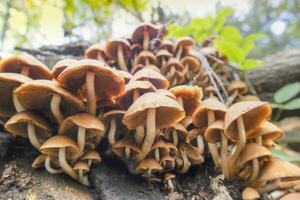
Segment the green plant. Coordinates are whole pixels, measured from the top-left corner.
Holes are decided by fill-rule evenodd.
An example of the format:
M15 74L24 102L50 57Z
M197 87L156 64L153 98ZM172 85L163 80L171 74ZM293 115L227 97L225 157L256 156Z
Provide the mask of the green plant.
M229 16L233 15L233 9L227 8L218 12L215 17L211 16L203 18L194 18L188 23L182 26L177 24L173 24L169 25L168 30L168 37L173 38L177 38L189 35L199 42L203 41L206 38L211 35L213 35L217 38L213 41L215 47L223 54L229 59L230 65L244 71L260 66L264 63L260 60L254 59L248 59L247 57L253 49L255 45L255 41L259 39L264 38L266 35L262 33L251 34L245 37L243 37L239 29L234 26L226 25L226 20L227 22Z
M300 82L296 82L294 83L286 84L286 85L282 87L277 91L275 93L273 97L274 103L272 103L272 108L274 109L278 109L277 114L274 120L276 121L279 119L282 112L282 111L287 110L295 110L300 109L300 97L296 98L299 93L300 95Z

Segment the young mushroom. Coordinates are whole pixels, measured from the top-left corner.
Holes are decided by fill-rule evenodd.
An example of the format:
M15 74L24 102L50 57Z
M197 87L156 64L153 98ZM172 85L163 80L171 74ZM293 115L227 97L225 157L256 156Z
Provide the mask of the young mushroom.
M156 137L158 129L165 128L171 125L179 122L185 116L184 111L182 107L174 100L168 97L161 94L155 93L147 93L137 99L129 108L126 113L124 117L123 122L127 127L129 129L134 129L143 124L146 128L146 133L141 148L142 153L138 156L138 160L144 159L150 151Z
M168 89L170 84L169 85L169 81L160 73L154 70L145 68L136 72L133 76L131 80L132 81L142 80L143 81L148 81L152 83L152 85L154 85L156 89Z
M230 96L227 103L229 104L227 105L230 105L236 100L239 95L243 95L247 93L248 91L248 87L245 82L241 81L233 81L228 85L227 89L228 93Z
M186 56L181 59L181 62L184 67L184 73L187 79L189 80L198 73L201 69L201 65L198 59L192 56Z
M131 54L130 44L127 40L123 39L120 39L116 40L109 40L106 44L106 52L109 57L117 62L120 69L127 72L129 71L128 68L127 64L130 58Z
M118 157L122 159L129 160L135 160L141 152L140 148L139 147L135 142L134 140L127 138L120 140L112 146L112 147L111 151Z
M44 117L33 111L25 111L18 113L11 117L6 123L4 127L6 130L14 136L19 136L23 137L28 138L31 144L37 149L39 149L42 143L46 141L52 134L52 132L50 124Z
M136 66L137 64L137 58L139 54L143 49L143 47L139 44L134 44L132 45L131 46L131 55L132 59L131 63L132 67Z
M84 54L84 58L88 59L92 59L97 60L104 62L109 62L109 58L105 51L105 47L104 44L95 44L91 45L88 49L87 48Z
M174 185L174 183L173 182L176 177L175 175L170 173L166 173L164 176L164 182L163 180L164 188L170 193L171 193L175 190Z
M85 145L87 140L92 140L95 145L95 146L99 144L104 134L105 129L103 123L95 116L88 113L81 113L74 115L67 118L61 123L59 131L59 134L68 136L76 141L77 141L80 156L83 155Z
M52 72L52 78L55 80L57 80L57 78L61 73L63 71L68 67L75 61L77 60L74 59L63 59L65 60L61 60L56 63L52 68L51 74Z
M184 56L188 54L188 51L194 47L195 45L195 43L193 39L189 37L183 37L181 38L177 40L176 39L174 50L175 48L174 53L175 57L177 60L181 60Z
M78 175L78 181L84 185L89 186L90 184L86 175L84 175L90 171L90 169L87 163L86 163L82 161L78 161L78 163L77 161L73 167L74 172L78 174L77 177Z
M172 56L172 54L168 51L164 49L160 49L162 50L158 50L156 53L157 61L159 67L160 65L160 68L165 65Z
M182 124L178 123L173 125L169 127L167 127L164 131L164 133L167 137L170 142L176 146L184 141L185 141L186 138L188 134L188 132L184 126Z
M156 57L153 53L149 51L144 50L140 52L138 56L136 61L136 65L140 64L145 66L147 65L151 65L149 64L155 65L156 63Z
M155 71L159 73L161 73L160 69L155 65L149 64L151 65L147 65L145 66L141 64L136 64L138 65L133 66L131 70L131 73L134 74L143 69L149 69Z
M102 160L99 153L96 151L93 150L89 151L82 156L80 160L86 162L87 162L87 163L90 168L92 164L98 163L102 161Z
M142 23L133 33L131 39L133 44L141 44L143 47L143 49L148 50L149 48L150 41L158 36L159 32L159 27L155 25L147 23ZM162 38L162 35L159 35L159 38Z
M168 40L163 40L160 44L158 48L158 50L163 50L161 49L166 50L170 53L173 54L174 50L174 43L172 41Z
M202 155L204 152L204 150L205 146L203 137L204 133L204 130L206 129L200 128L193 128L193 129L189 131L186 138L186 142L190 143L193 146L197 148L198 148L199 151Z
M117 98L122 95L124 88L125 83L124 78L120 76L117 72L105 64L95 60L85 59L86 60L75 61L70 67L65 69L58 77L58 81L61 85L70 89L75 92L82 90L86 91L82 97L87 99L88 111L92 114L96 114L97 100L102 99L113 99Z
M200 164L204 162L204 158L202 152L198 149L200 148L195 147L188 143L182 143L184 144L180 145L179 150L181 152L185 152L188 159L192 165L196 165Z
M47 171L48 172L52 174L58 174L63 173L63 170L60 168L57 157L47 155L43 154L41 154L33 161L32 166L34 168L40 168L44 166ZM54 168L53 166L54 164Z
M182 83L185 79L184 72L184 67L179 61L174 58L170 58L167 63L161 69L162 72L170 82L172 86Z
M151 154L155 155L153 156L157 162L160 162L161 161L161 157L164 155L168 155L170 151L170 147L173 148L172 147L177 150L175 146L174 147L173 146L171 147L169 144L165 142L161 139L159 140L157 140L153 145L150 151L150 155Z
M150 180L154 178L154 173L159 172L164 168L155 160L153 159L143 159L136 167L136 171L139 173L143 174L143 176L147 179L148 183Z
M175 157L168 155L164 155L166 156L162 156L160 160L160 164L162 165L164 169L163 171L171 171L175 169L176 165L175 161Z

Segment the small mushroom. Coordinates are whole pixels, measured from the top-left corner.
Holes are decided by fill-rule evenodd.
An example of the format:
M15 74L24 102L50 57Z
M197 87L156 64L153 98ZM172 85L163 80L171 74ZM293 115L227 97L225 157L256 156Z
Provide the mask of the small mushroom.
M148 50L149 48L150 41L158 36L159 36L160 39L162 36L163 35L158 35L159 33L159 27L155 25L147 23L142 23L133 33L131 39L133 44L137 44L136 43L143 45L143 49Z
M178 123L166 128L164 132L164 133L167 137L169 141L170 141L176 146L181 142L185 141L186 138L188 134L188 132L184 126L182 124Z
M139 44L135 44L131 45L131 47L132 61L132 65L133 67L137 65L137 61L136 61L139 54L143 49L143 47Z
M170 173L166 173L164 176L164 182L163 180L164 187L169 193L174 192L175 188L174 189L174 184L173 182L176 177L175 175Z
M64 118L77 113L85 110L85 105L83 101L75 95L67 90L63 88L57 83L53 81L45 80L32 80L34 81L29 81L24 84L15 90L15 94L19 100L20 103L27 109L31 109L38 110L46 116L52 121L56 121L59 125L64 119Z
M161 69L162 72L170 82L172 86L179 84L183 82L185 78L184 75L184 67L179 61L174 58L170 58L167 63Z
M156 63L156 57L153 53L149 51L144 50L140 52L138 56L136 61L136 65L139 64L146 66L147 65L151 65L149 64L155 65Z
M143 174L143 175L148 181L152 179L154 175L154 173L159 172L164 168L154 159L144 159L137 165L136 170L139 173Z
M187 56L188 51L194 47L195 45L195 43L193 39L189 37L183 37L181 38L177 40L176 39L174 51L175 57L177 60L181 60L186 54Z
M192 165L197 165L203 163L204 161L203 155L197 147L195 147L188 143L183 143L181 146L180 144L179 151L184 152L185 152L188 159Z
M127 40L123 39L120 39L116 40L109 40L106 44L106 51L108 56L113 59L117 62L120 69L128 72L128 68L127 64L130 58L131 54L130 44Z
M216 97L217 91L215 87L211 85L210 85L206 87L205 86L204 92L205 90L205 93L208 98L212 98Z
M193 146L198 148L201 154L205 153L204 152L204 150L205 146L203 137L204 131L206 129L195 128L191 130L190 130L187 135L186 140L186 142L190 143L192 146L193 144Z
M87 98L88 107L88 111L92 114L96 114L97 100L102 99L113 99L117 98L122 95L124 88L125 83L124 78L120 76L117 72L105 64L95 60L86 59L84 60L76 61L69 67L64 70L57 78L59 83L63 86L75 92L82 90L87 91L83 98Z
M150 151L150 153L153 153L154 157L157 162L160 162L161 160L161 156L166 155L168 155L170 150L169 151L169 147L167 143L160 139L161 140L157 140L153 145Z
M189 169L191 165L191 163L188 158L187 156L187 152L182 148L179 148L180 156L175 159L176 167L178 172L182 174L188 173L187 172Z
M139 64L137 65L136 65L131 69L131 73L134 74L143 69L149 69L155 71L159 73L161 73L159 68L155 65L152 65L152 64L144 66L145 65Z
M187 79L190 79L198 73L201 69L201 64L200 64L198 59L192 56L186 56L181 59L181 61L182 65L186 68L184 68L184 73Z
M39 149L42 143L48 139L52 135L52 131L49 122L43 117L37 113L33 111L25 111L18 113L13 116L6 122L5 126L4 126L6 130L14 136L19 136L27 138L28 137L32 145L37 149Z
M140 80L144 81L148 81L152 83L155 87L157 89L168 89L169 87L169 82L163 75L158 72L151 69L145 69L147 68L140 70L134 74L134 75L131 80L132 81Z
M146 125L146 132L143 143L141 149L142 153L139 155L138 160L141 160L145 158L151 149L157 134L157 129L165 128L171 125L179 122L184 116L184 111L182 107L174 100L168 97L161 94L155 93L147 93L137 99L129 108L126 113L124 117L123 122L127 127L129 129L134 129L141 125Z
M163 40L160 44L158 48L158 50L162 50L162 49L166 50L172 54L173 54L174 50L174 43L172 41L168 40Z
M248 87L245 82L241 81L232 81L227 88L228 93L230 96L227 103L229 104L227 105L230 105L236 100L239 95L243 95L247 93L248 91Z
M82 156L80 160L83 161L87 161L87 163L89 167L93 164L101 162L102 160L99 153L96 151L92 150L90 151L89 151Z
M113 145L111 151L117 156L122 159L131 160L135 160L141 152L141 151L139 147L133 140L124 138L126 139L124 139L120 140Z
M94 44L92 45L86 50L84 54L84 58L89 59L100 60L98 61L107 62L105 63L109 62L109 58L105 51L105 47L104 44Z
M69 162L71 162L75 160L79 157L79 151L78 147L75 142L71 139L65 136L59 135L57 135L52 137L45 142L43 144L40 148L40 151L44 154L51 156L57 156L59 160L59 164L65 173L69 175L71 177L77 180L78 176L70 165Z
M165 171L169 171L174 170L176 166L175 159L175 158L169 155L164 155L166 156L162 156L160 160L160 164L163 166L164 170Z
M51 80L52 76L50 71L48 67L34 57L28 54L23 54L21 55L13 56L2 60L0 64L0 72L5 72L18 73L31 78L34 79L46 79Z
M243 190L242 195L242 199L245 200L256 200L260 198L260 194L253 188L249 187L247 187Z
M164 49L160 49L162 50L158 50L156 54L158 66L162 67L163 66L165 65L172 56L172 54L168 51Z
M85 185L89 186L90 184L86 175L83 175L89 172L90 170L90 169L87 163L86 163L82 161L78 161L78 163L77 161L73 167L73 170L78 174L78 178L79 182L83 184L84 185Z
M100 143L101 139L104 135L105 128L104 127L103 123L95 116L88 113L81 113L74 115L67 118L61 123L59 131L59 134L68 136L76 141L77 141L79 151L79 155L83 155L84 151L84 148L87 140L93 140L94 144L96 145Z
M51 74L52 72L52 77L55 81L57 78L61 73L61 72L71 65L74 61L77 61L74 59L65 59L58 61L52 68Z
M34 168L40 168L44 166L47 171L48 172L52 174L58 174L63 173L63 170L60 168L57 157L47 155L43 154L41 154L33 161L32 166ZM54 166L54 167L52 166L53 164Z

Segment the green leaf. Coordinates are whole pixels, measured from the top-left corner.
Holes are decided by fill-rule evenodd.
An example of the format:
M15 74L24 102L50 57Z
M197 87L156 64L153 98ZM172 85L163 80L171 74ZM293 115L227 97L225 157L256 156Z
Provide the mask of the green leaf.
M230 8L226 8L222 10L220 10L217 14L217 16L215 21L216 21L213 29L214 29L215 32L219 32L220 31L227 20L228 17L233 14L234 10Z
M294 99L286 103L283 107L283 109L288 110L295 110L300 109L300 98L295 98L297 99Z
M284 104L280 104L272 103L271 104L272 109L283 109Z
M214 21L213 17L209 16L208 17L202 18L196 18L192 19L192 20L190 24L193 27L197 30L203 31L207 31L210 30L214 23Z
M244 71L259 67L263 65L265 63L261 60L251 59L246 59L241 66L240 69Z
M286 102L290 100L300 93L300 82L295 82L297 83L291 83L286 85L281 88L275 93L273 98L276 103L282 103Z
M272 151L271 149L272 154L276 157L282 160L283 160L291 162L300 162L300 157L292 156L289 155L282 151L273 149Z
M229 60L241 65L245 59L245 55L242 49L237 45L233 43L231 43L220 38L217 38L214 42L214 43L219 51L226 56Z
M240 31L236 27L232 26L226 26L220 31L220 35L224 40L232 42L239 44L240 43L242 39Z
M251 34L244 38L244 39L241 45L243 50L245 51L243 52L247 55L251 52L254 47L255 41L266 37L266 34L262 33L253 33L255 34Z

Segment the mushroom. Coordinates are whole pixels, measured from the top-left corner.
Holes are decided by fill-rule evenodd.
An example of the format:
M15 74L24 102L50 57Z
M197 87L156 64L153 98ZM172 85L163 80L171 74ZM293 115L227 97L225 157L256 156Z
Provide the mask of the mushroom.
M238 95L242 95L247 93L248 91L248 87L245 82L241 81L233 81L228 85L227 89L228 93L230 96L228 100L227 104L230 105L235 101L238 96Z
M184 152L185 152L188 159L192 165L197 165L203 163L204 161L203 155L200 150L196 147L195 147L188 143L183 143L181 146L180 144L179 151Z
M170 82L172 86L179 84L183 82L185 78L184 75L184 67L179 61L174 58L170 58L167 63L161 69L162 72Z
M92 150L90 151L89 151L82 156L80 160L83 161L87 161L87 163L89 167L93 164L101 162L102 160L99 153L96 151Z
M164 133L167 137L169 141L170 141L176 146L181 142L185 141L186 138L188 134L188 132L184 126L182 124L178 123L166 128L164 132Z
M129 108L126 113L124 117L123 122L127 127L129 129L134 129L141 125L146 125L146 133L142 145L141 149L142 153L138 157L139 161L145 158L151 149L157 134L157 129L165 128L171 125L179 122L184 116L184 111L182 107L174 100L168 97L161 94L155 93L147 93L137 99Z
M27 138L28 137L32 145L37 149L39 149L42 143L48 139L50 136L51 138L52 132L51 127L48 121L43 117L37 113L33 111L25 111L18 113L13 116L6 122L5 126L4 126L6 130L14 136L19 136Z
M191 165L191 163L188 158L187 156L187 152L186 151L185 152L183 148L179 148L180 157L179 155L175 160L177 171L182 174L188 173L187 172L189 169Z
M95 116L88 113L80 113L75 115L74 115L67 118L61 123L59 131L59 134L68 136L74 140L77 141L79 151L79 155L83 155L86 142L92 140L96 147L100 142L101 140L104 135L105 129L103 123Z
M53 81L45 80L32 80L34 81L29 81L24 84L15 90L15 94L19 100L20 103L27 109L32 109L40 111L42 113L52 121L56 121L59 125L64 119L64 118L77 113L85 110L85 105L83 101L72 93L67 90L63 88L57 83Z
M160 66L161 67L165 65L172 56L172 54L168 51L164 49L160 49L162 50L158 50L156 53L156 55L158 66Z
M131 80L132 76L130 73L122 70L117 70L117 72L120 76L124 78L125 82L126 85L130 80Z
M208 98L212 98L216 97L217 91L215 87L211 85L210 85L206 87L205 86L204 92L205 90L205 93Z
M128 72L128 68L127 63L130 58L131 54L130 44L127 40L123 39L120 39L116 40L109 40L106 44L106 52L109 57L113 59L117 62L120 69Z
M78 159L79 155L79 151L78 147L75 142L71 139L65 136L59 135L57 135L52 137L45 142L43 144L40 148L40 151L44 154L51 156L55 156L58 157L59 163L59 164L65 173L69 175L71 177L77 180L78 176L70 165L69 162L73 162L73 161Z
M52 72L52 77L55 81L57 78L61 73L63 71L68 67L75 61L77 60L74 59L65 59L58 61L52 68L51 74Z
M198 73L201 69L201 64L200 64L198 59L192 56L186 56L181 59L181 62L184 67L184 73L187 79L190 79Z
M123 135L128 131L126 127L121 123L126 111L122 110L112 110L107 112L102 115L101 120L106 128L108 141L110 145L114 145L121 137Z
M136 65L140 64L145 66L147 65L151 65L149 64L155 65L156 63L156 57L153 53L149 51L144 50L140 52L136 60Z
M143 175L149 182L153 177L154 176L153 174L162 170L164 168L154 159L144 159L137 165L136 170L139 173L143 174Z
M165 142L161 139L159 140L158 140L153 144L151 149L150 152L151 153L153 154L156 161L159 162L161 161L161 156L166 155L168 155L170 150L169 148L170 146Z
M131 39L133 44L135 44L137 43L142 45L145 50L149 49L149 45L151 40L157 37L162 38L162 35L158 35L159 33L159 27L155 25L147 23L142 23L133 33Z
M163 40L160 44L158 48L158 50L162 50L162 49L166 50L172 54L173 54L174 48L174 43L172 41L168 40Z
M30 78L20 74L2 72L0 75L0 116L4 118L10 117L14 114L25 110L24 106L20 103L18 98L17 97L14 92L15 89L21 85L31 80Z
M293 193L289 193L284 196L278 200L296 200L300 199L300 193L298 192L291 192Z
M217 100L213 98L212 98L202 101L200 105L196 110L193 115L193 123L196 127L201 128L209 126L215 121L224 119L225 114L227 110L226 106ZM220 167L220 157L218 151L217 144L208 142L208 147L215 165L217 169L218 168Z
M205 153L204 152L205 145L203 140L203 136L204 132L205 129L195 128L191 130L190 130L187 135L186 140L189 143L195 147L197 147L201 154Z
M84 185L88 186L90 185L88 180L87 176L85 176L83 175L87 173L91 170L90 169L87 163L86 163L82 161L78 161L78 163L77 161L73 167L73 170L78 174L78 178L79 182L83 184Z
M139 44L133 44L132 46L131 44L132 63L132 67L136 66L137 62L136 61L137 57L139 54L143 49L143 47Z
M280 190L292 188L298 185L300 185L300 168L296 165L289 162L285 161L275 158L273 158L268 162L264 165L258 177L259 177L256 182L257 182L256 190L261 194L280 189Z
M109 62L109 58L105 51L105 47L104 44L94 44L92 45L87 49L86 50L84 53L84 58L89 59L100 60L98 61L107 62L105 63Z
M141 64L139 64L135 65L131 70L131 73L134 74L143 69L150 69L159 73L161 73L159 68L155 65L149 64L151 65L147 65L145 66Z
M175 190L173 182L176 177L175 175L170 173L166 173L164 176L164 182L163 180L164 187L169 193L173 192Z
M163 75L158 72L151 69L142 69L135 73L131 80L132 81L140 80L147 81L151 82L155 87L157 89L168 89L169 87L169 82Z
M241 96L238 98L238 102L249 101L259 101L260 100L258 96L254 95L244 95L246 96Z
M55 157L43 154L41 154L33 161L32 166L34 168L40 168L44 166L47 171L52 174L59 174L63 172L63 171L60 167L58 161L59 160ZM52 166L53 164L55 167L54 169Z
M256 200L260 198L260 194L253 188L249 187L247 187L243 190L242 195L242 199L245 200Z
M92 114L96 114L97 100L102 99L113 99L117 98L121 96L123 92L125 83L124 78L120 76L117 72L105 64L99 61L86 59L85 60L75 61L70 67L65 69L58 77L58 81L61 85L70 89L75 92L82 90L87 91L83 98L87 98L88 106L88 111Z
M125 139L120 140L113 145L111 151L117 156L122 159L131 160L135 160L141 152L141 151L139 147L133 140L125 138Z
M18 73L31 78L34 79L46 79L51 80L52 76L50 71L46 65L45 65L34 57L28 54L23 54L21 55L13 56L2 60L0 64L0 72L5 72Z
M229 175L230 179L236 172L236 165L239 158L241 152L245 146L247 138L253 137L253 132L264 123L265 123L271 114L271 109L270 105L266 102L254 101L250 101L248 102L242 102L236 103L229 107L226 113L225 117L225 121L224 128L226 137L232 141L236 143L236 147L232 154L228 157L229 163L228 162Z
M163 166L164 170L165 171L169 171L174 170L176 166L175 159L175 158L169 155L165 155L163 156L162 156L160 160L160 164Z
M181 60L186 54L187 56L188 51L194 47L195 45L195 43L193 39L189 37L183 37L181 38L177 40L176 40L175 44L174 53L175 57L177 60Z

